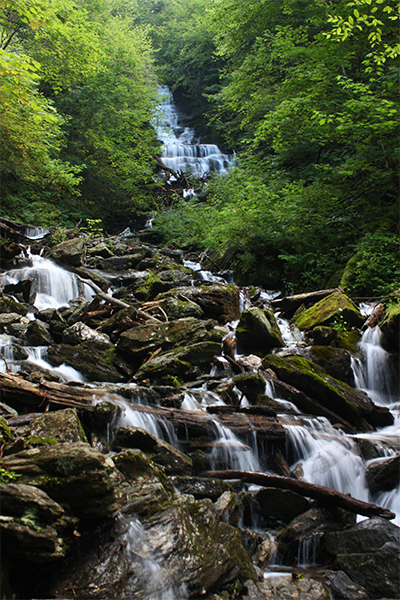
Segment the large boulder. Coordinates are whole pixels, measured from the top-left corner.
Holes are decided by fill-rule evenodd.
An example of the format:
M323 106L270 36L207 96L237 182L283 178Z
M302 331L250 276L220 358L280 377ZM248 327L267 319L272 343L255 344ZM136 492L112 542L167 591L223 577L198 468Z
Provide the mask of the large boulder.
M119 351L126 353L138 360L145 358L160 349L166 351L176 347L184 346L210 340L215 341L221 341L222 335L213 329L217 322L210 320L205 321L192 317L188 317L165 323L148 323L131 329L122 333L119 339L117 347Z
M26 334L30 345L35 346L46 346L50 345L54 342L50 333L50 329L49 325L39 320L34 320L28 325Z
M313 306L300 313L300 315L294 317L295 324L299 329L303 331L312 329L318 326L326 326L335 323L339 326L356 327L360 328L363 325L364 319L356 305L342 292L338 290L318 302Z
M84 548L76 559L61 574L47 591L48 597L53 596L56 588L62 598L89 597L95 600L129 600L133 598L196 598L203 597L216 586L220 587L236 579L255 579L255 573L249 557L243 547L239 531L230 525L220 522L218 513L209 499L197 501L192 496L180 496L146 521L140 522L136 518L122 519L106 534L102 534L101 543L97 540Z
M255 404L259 396L265 392L266 382L260 374L252 372L243 373L234 377L233 381L235 385L246 397L251 404Z
M356 516L340 509L316 508L312 508L296 517L280 532L276 538L278 545L279 552L286 564L293 564L294 559L300 557L304 563L317 562L323 562L326 557L326 550L321 547L321 541L326 531L337 531L354 524Z
M208 369L212 361L214 356L220 354L221 344L214 342L202 342L176 349L160 354L149 360L139 368L135 375L135 380L139 381L148 378L151 380L164 380L172 377L174 381L182 379L185 380L199 373L196 367L204 369Z
M367 468L366 475L367 483L370 490L373 494L380 491L389 491L400 486L400 453L394 457L380 459L369 464Z
M140 428L131 426L119 428L114 440L113 445L114 449L131 448L135 448L140 450L147 454L154 462L162 466L167 475L183 475L191 473L192 463L188 457L172 445L163 440Z
M123 475L126 480L122 483L122 487L125 498L121 511L125 514L132 515L137 515L141 517L148 517L160 510L170 498L174 490L166 476L152 460L141 451L137 449L124 449L113 457L113 461L118 469Z
M84 259L85 239L81 238L73 238L60 243L55 246L48 252L47 257L67 264L76 267L83 265Z
M64 557L72 541L72 537L77 521L72 517L67 515L65 510L42 490L32 486L19 483L0 484L1 504L0 526L2 547L2 552L13 559L27 559L35 563L52 561Z
M262 489L255 494L255 499L259 506L259 511L261 515L267 519L276 519L288 523L296 517L310 509L311 505L310 501L296 493L289 490L284 490L277 488Z
M364 587L371 598L400 598L400 583L399 579L400 565L400 528L384 519L378 518L373 518L358 523L344 531L331 532L324 535L323 544L325 551L335 559L335 565L346 573L356 583Z
M87 443L87 439L81 423L75 409L67 408L68 409L44 413L35 418L30 422L27 437L32 439L57 441L61 443L69 443L82 442Z
M92 381L111 382L116 383L125 381L132 372L124 360L118 355L114 346L105 346L103 342L91 341L87 341L76 345L58 344L49 348L47 359L50 363L55 366L66 364L74 368Z
M351 386L354 386L354 376L351 364L351 354L343 348L336 348L329 346L321 345L323 346L310 346L308 353L311 361L321 366L328 374L334 378L344 382Z
M242 312L236 331L236 336L237 340L244 352L246 354L259 352L262 354L266 354L274 348L285 346L284 342L272 311L254 307Z
M300 356L288 356L282 357L274 355L268 355L263 362L264 368L272 369L279 379L303 392L331 411L342 417L351 424L359 424L364 417L372 426L379 427L393 424L393 417L387 408L375 406L371 400L364 392L352 388L345 383L331 377L318 365Z
M116 468L112 459L91 448L88 444L79 442L71 444L59 444L48 446L42 446L19 452L3 458L4 467L20 475L18 482L40 488L48 494L52 499L69 505L74 514L80 518L90 518L101 517L109 515L122 506L124 502L123 494L121 489L122 475Z
M173 296L178 297L183 296L199 305L204 313L205 317L216 319L225 323L239 318L240 311L239 288L234 285L213 284L211 285L202 285L198 287L189 287L175 288L162 296L165 297Z

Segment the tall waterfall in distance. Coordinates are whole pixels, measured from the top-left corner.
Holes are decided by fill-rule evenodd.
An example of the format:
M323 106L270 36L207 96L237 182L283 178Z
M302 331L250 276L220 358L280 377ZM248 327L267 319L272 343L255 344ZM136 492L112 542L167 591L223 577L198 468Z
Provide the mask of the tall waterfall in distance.
M188 173L196 177L202 177L214 171L222 174L226 172L233 161L232 156L222 153L217 145L199 143L194 130L186 126L182 126L177 109L174 104L170 89L166 86L159 86L158 91L161 99L159 120L156 125L157 136L164 144L162 160L165 165L176 172Z

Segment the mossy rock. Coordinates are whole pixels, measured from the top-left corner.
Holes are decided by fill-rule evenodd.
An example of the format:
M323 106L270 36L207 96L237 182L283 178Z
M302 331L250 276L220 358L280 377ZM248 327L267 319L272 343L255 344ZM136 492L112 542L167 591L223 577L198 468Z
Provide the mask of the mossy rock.
M362 327L364 319L356 305L342 292L338 290L318 302L313 306L305 310L296 318L294 318L294 323L299 329L303 331L312 329L318 326L327 326L333 323L338 325L342 324L346 327Z
M274 355L268 355L263 362L264 368L270 368L277 374L278 378L308 395L333 412L337 414L352 424L357 426L362 418L366 419L372 426L379 427L393 423L393 417L385 407L377 407L365 393L359 390L355 390L345 383L330 376L318 365L300 356L291 356L281 357Z
M135 381L148 378L151 380L157 379L161 379L166 376L171 376L182 377L185 381L198 374L196 366L208 370L214 356L219 354L221 347L219 343L211 342L201 342L196 344L176 349L160 354L142 365L135 375Z
M92 341L88 341L74 346L64 344L54 345L48 349L48 360L52 365L59 366L64 363L74 368L92 381L109 382L117 383L126 381L132 372L130 368L122 358L117 353L115 347L111 347L105 348L103 344L98 344Z
M123 352L130 355L135 359L139 360L149 356L159 349L166 351L178 346L184 346L210 340L213 335L213 328L216 322L211 320L205 321L193 317L189 317L165 323L147 323L124 332L120 336L117 347L119 351Z
M83 265L83 256L86 243L83 238L73 238L60 243L55 246L47 253L47 257L62 262L66 263L69 265L77 267Z
M116 468L111 458L92 448L86 443L78 442L45 446L41 446L4 457L3 462L5 468L19 474L18 483L32 485L45 491L52 499L69 505L74 515L78 517L87 519L108 516L123 506L124 502L123 491L120 487L124 477Z
M66 443L83 442L88 444L88 441L77 413L75 409L71 408L45 413L33 419L29 424L28 437L50 438L59 442Z
M26 316L29 311L28 307L16 301L11 297L4 294L0 299L0 313L15 313L19 315Z
M121 427L116 434L113 444L114 449L129 448L135 448L140 450L147 454L151 460L162 467L167 475L186 475L191 473L192 466L192 462L187 456L167 442L158 438L145 430L137 427L127 426L129 427Z
M33 320L28 326L26 334L30 345L35 346L46 346L50 345L54 342L50 333L50 326L47 324L39 320Z
M259 395L264 393L265 389L265 381L262 376L257 373L244 373L234 377L233 381L236 386L246 397L251 404L255 404Z
M275 319L273 312L268 310L253 307L242 312L236 331L236 337L240 345L245 353L254 353L259 352L264 355L277 347L284 347L284 343L278 326Z
M352 386L354 385L354 376L351 365L351 356L349 352L342 348L335 348L328 346L312 346L308 353L311 360L322 367L329 375Z
M239 318L240 312L239 288L232 284L213 284L209 285L202 285L198 287L177 287L164 294L160 295L157 299L161 299L171 296L179 297L183 296L199 305L203 311L206 318L216 319L225 323Z

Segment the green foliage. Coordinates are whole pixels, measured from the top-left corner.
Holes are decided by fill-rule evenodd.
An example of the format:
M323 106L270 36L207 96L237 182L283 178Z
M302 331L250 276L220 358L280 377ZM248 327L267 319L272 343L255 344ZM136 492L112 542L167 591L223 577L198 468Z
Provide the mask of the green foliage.
M14 482L16 479L22 475L16 473L12 471L10 471L0 466L0 483L7 483Z
M87 236L92 237L97 237L103 235L103 227L102 220L100 219L88 219L90 218L86 219L86 227L82 227L80 228Z
M351 282L346 291L353 296L357 296L370 295L372 290L374 294L383 296L399 288L400 284L399 262L400 246L400 240L397 235L386 232L379 231L371 234L368 234L362 239L357 248L357 261L353 266Z

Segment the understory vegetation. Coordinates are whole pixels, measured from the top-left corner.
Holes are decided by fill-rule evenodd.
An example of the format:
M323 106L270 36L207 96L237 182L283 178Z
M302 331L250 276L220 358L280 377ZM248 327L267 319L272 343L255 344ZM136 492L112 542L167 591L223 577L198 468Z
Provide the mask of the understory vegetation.
M282 0L50 0L3 0L0 5L0 69L3 81L0 94L3 143L0 158L2 184L1 215L45 226L71 227L81 219L101 219L105 231L118 231L156 210L155 228L164 243L192 250L207 250L215 265L234 270L237 282L284 288L287 293L341 284L353 297L383 296L398 288L399 102L399 3L394 0ZM154 128L158 83L170 85L177 101L192 117L198 131L236 154L236 164L226 176L211 176L203 185L203 194L190 201L169 202L163 195L154 155L161 153Z

